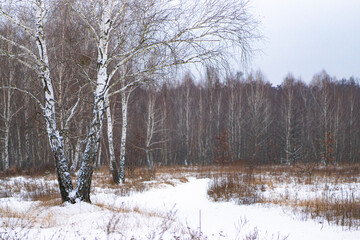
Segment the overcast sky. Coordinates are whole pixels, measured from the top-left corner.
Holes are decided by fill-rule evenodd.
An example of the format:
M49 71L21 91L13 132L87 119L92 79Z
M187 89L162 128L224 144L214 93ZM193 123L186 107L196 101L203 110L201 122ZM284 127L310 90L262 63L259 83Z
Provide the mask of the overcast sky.
M351 76L360 77L360 0L252 0L252 10L258 16L261 21L261 29L265 38L260 46L263 52L262 54L257 54L253 60L251 66L254 71L261 69L269 81L275 85L280 84L287 73L291 73L296 77L301 77L305 82L309 83L314 75L322 70L326 70L331 76L335 76L340 79L347 78Z

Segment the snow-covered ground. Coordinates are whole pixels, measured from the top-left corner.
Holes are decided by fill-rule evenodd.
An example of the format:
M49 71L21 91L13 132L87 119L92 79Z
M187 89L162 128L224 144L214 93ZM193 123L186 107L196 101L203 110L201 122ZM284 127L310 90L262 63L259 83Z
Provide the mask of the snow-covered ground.
M111 189L96 190L92 196L92 204L85 203L44 205L41 201L25 201L18 197L0 198L0 238L19 239L286 239L333 239L360 239L360 230L352 230L323 222L308 220L304 221L301 216L296 215L282 207L266 204L238 205L232 202L212 202L207 195L207 188L210 180L206 178L198 179L190 176L187 183L165 184L141 193L134 193L129 196L120 196ZM15 178L10 181L32 181L25 178ZM300 189L295 188L286 190L292 194ZM353 187L359 193L359 184ZM281 192L285 189L277 189Z

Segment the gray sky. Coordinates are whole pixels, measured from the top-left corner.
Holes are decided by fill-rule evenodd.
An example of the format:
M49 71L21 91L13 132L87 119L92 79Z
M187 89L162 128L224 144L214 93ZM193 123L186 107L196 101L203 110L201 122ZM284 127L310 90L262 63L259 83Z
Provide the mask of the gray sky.
M360 0L252 0L252 11L258 16L261 21L261 29L265 39L259 46L263 52L256 55L252 62L251 68L255 71L261 69L269 81L275 85L280 84L287 73L292 73L295 77L299 77L306 82L310 82L314 74L318 73L322 70L326 70L331 76L335 76L339 79L344 78L348 78L351 76L360 77Z

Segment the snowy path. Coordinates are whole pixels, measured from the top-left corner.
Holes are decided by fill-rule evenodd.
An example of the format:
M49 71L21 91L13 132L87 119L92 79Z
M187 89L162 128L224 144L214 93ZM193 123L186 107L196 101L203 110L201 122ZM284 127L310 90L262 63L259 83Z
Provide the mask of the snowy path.
M289 214L285 214L280 207L273 206L269 207L258 205L237 205L233 203L219 202L211 202L207 197L206 190L209 179L190 179L190 182L163 189L155 189L141 194L137 194L124 200L138 205L147 209L156 209L160 211L169 211L175 206L178 219L193 229L198 229L200 224L199 215L201 210L201 231L210 239L241 239L248 234L253 233L256 227L261 239L275 239L289 235L289 239L307 240L312 239L316 240L323 239L329 240L350 239L360 239L360 231L345 231L341 227L324 225L315 222L311 220L305 221L293 219ZM249 222L246 224L241 224L245 219Z

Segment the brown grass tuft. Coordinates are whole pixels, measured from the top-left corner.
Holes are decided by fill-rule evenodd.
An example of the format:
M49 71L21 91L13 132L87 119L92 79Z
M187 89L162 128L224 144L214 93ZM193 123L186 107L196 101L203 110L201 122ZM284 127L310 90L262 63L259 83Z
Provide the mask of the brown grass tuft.
M258 186L252 182L252 178L246 175L245 175L231 173L226 175L218 175L213 177L208 187L208 195L215 201L228 201L232 199L236 201L240 204L251 204L259 202L261 200L261 196L258 191Z

